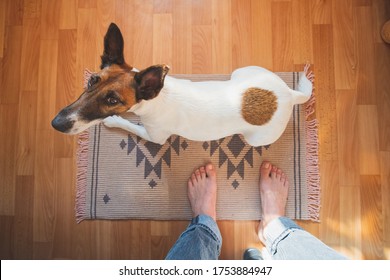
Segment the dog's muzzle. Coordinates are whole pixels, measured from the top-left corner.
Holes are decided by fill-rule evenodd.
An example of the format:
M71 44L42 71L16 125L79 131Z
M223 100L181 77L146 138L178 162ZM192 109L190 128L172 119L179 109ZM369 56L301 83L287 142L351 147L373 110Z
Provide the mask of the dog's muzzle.
M61 116L61 113L60 113L52 120L51 124L53 128L61 132L66 133L67 133L72 129L75 122L75 120L69 120L68 118Z

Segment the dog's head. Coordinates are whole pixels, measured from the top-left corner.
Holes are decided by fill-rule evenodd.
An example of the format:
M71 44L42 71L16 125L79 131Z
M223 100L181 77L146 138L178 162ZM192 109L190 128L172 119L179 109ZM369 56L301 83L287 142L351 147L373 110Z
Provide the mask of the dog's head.
M122 35L118 27L112 22L104 38L104 51L101 57L101 71L91 76L88 82L88 87L75 102L61 110L52 122L52 126L57 130L64 133L73 134L79 133L109 116L121 114L131 109L131 107L142 100L147 100L155 98L163 87L165 77L169 70L169 67L165 65L155 65L138 72L133 71L132 67L125 63L123 52L124 43Z

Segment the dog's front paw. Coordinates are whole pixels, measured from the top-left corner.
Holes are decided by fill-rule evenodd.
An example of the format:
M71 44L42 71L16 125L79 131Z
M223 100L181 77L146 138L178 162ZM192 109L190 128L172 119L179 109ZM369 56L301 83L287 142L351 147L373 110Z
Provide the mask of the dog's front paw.
M115 116L110 116L104 119L103 122L104 125L111 128L118 127L120 127L121 123L123 119L121 117L114 115Z

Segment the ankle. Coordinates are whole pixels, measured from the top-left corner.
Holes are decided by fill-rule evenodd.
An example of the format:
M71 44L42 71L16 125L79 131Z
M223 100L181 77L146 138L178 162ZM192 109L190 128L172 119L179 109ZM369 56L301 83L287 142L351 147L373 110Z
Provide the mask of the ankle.
M268 215L268 216L263 218L262 222L263 230L274 220L279 218L283 216L280 215Z

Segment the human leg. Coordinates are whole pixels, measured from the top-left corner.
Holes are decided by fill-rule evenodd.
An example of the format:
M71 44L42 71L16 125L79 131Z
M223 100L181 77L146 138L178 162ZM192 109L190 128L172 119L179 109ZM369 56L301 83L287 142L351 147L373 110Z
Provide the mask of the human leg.
M318 239L309 233L305 231L290 219L284 217L289 185L288 181L284 173L279 169L265 161L261 166L260 173L260 180L259 182L262 208L263 218L259 226L259 238L265 246L263 253L263 258L282 259L345 259L345 257L326 245Z
M222 237L216 223L216 193L217 189L216 180L216 173L212 165L210 164L198 169L193 173L188 182L188 195L192 211L193 219L185 231L181 235L169 252L166 259L213 259L217 260L220 253L222 242Z

